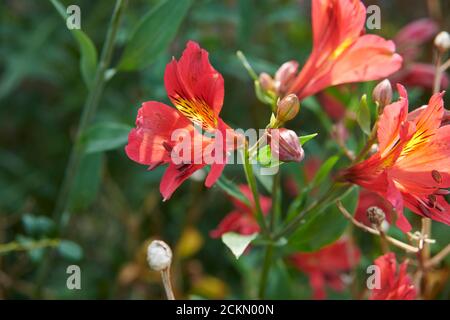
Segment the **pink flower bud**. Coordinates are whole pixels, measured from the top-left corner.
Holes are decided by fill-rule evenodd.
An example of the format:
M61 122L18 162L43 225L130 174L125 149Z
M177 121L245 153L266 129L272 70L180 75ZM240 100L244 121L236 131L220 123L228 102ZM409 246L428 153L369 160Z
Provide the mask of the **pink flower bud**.
M261 88L265 91L273 91L275 90L275 86L274 81L270 75L264 72L259 75L259 81Z
M275 77L275 87L277 92L279 96L284 96L295 78L297 74L298 70L298 66L299 66L297 62L292 60L284 63L280 67L276 72Z
M279 129L271 129L270 132L269 137L272 155L273 157L277 157L280 161L287 162L301 162L304 158L304 151L301 146L298 137L294 131L283 128Z
M393 94L392 87L389 80L385 79L376 86L373 91L372 96L373 100L377 102L382 107L383 107L389 104L392 100L392 98Z
M283 123L292 119L297 115L300 109L300 105L299 100L295 94L289 94L289 95L278 101L277 105L278 107L276 116L277 120Z

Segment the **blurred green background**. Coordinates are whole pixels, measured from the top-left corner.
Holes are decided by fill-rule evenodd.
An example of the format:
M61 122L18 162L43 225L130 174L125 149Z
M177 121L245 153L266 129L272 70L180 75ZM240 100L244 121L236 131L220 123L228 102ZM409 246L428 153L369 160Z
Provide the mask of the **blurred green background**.
M76 186L70 197L71 215L64 233L59 234L52 215L85 100L88 92L80 71L80 55L77 43L50 1L5 0L0 5L0 246L7 243L29 244L44 239L61 238L53 249L11 250L0 253L0 298L34 298L43 260L50 254L49 276L43 280L42 298L159 299L163 297L158 275L149 271L145 261L146 244L153 238L163 238L175 248L174 276L176 295L186 297L213 298L255 298L260 250L256 249L236 262L221 240L212 240L208 234L231 208L230 202L218 187L206 191L202 182L189 180L164 204L157 188L164 168L150 171L128 159L123 150L128 130L133 126L138 108L143 101L154 100L168 102L163 83L164 68L173 56L179 58L187 40L192 39L209 51L212 64L225 77L225 101L221 116L234 128L264 128L271 111L256 99L252 82L236 56L237 49L243 51L257 72L273 73L286 60L305 61L311 49L310 1L240 0L195 0L169 46L146 67L128 72L119 72L106 83L94 121L99 135L105 127L114 133L110 140L114 150L102 151L95 148L83 158L81 174L76 177ZM405 1L364 1L365 5L378 4L382 10L382 29L375 32L390 39L406 23L428 15L427 0ZM66 6L76 3L81 9L81 26L100 53L114 5L113 1L75 1L61 1ZM269 298L308 298L312 295L306 277L280 261L271 274ZM306 147L307 155L325 159L337 149L328 137L326 118L322 123L310 108L303 108L299 116L289 126L301 134L319 132L319 136ZM132 31L138 21L160 1L130 0L125 9L112 59L112 66L116 66ZM72 264L80 265L82 272L82 290L66 289L66 267ZM364 268L377 255L372 238L361 236L365 254L361 264L360 285L364 283ZM349 108L355 108L362 93L369 93L374 83L357 86L358 96L345 98ZM413 106L418 106L427 101L430 92L418 89L410 91ZM287 166L285 174L295 177L300 187L303 180L303 164ZM450 2L441 0L442 16L438 17L443 27L449 27ZM245 181L239 166L229 166L225 172L236 183ZM435 230L443 236L442 244L448 243L448 228L438 225ZM424 48L423 61L431 62L432 50L430 44ZM330 292L330 298L351 298L351 293L347 291L340 294ZM439 297L447 299L450 294L449 283ZM349 141L350 147L357 148L358 144L352 136ZM291 196L285 195L288 204Z

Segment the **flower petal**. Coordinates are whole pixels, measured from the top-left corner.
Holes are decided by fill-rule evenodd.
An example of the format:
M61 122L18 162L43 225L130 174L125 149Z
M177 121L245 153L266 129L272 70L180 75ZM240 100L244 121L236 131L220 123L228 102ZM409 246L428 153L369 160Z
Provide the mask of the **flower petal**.
M186 117L208 129L216 128L218 115L222 107L224 95L224 83L222 75L213 68L208 59L208 52L200 48L198 44L190 40L179 61L173 60L167 65L164 77L165 85L168 95L172 102Z
M173 163L170 163L165 172L161 180L160 185L160 192L163 197L163 202L169 199L177 188L196 171L204 167L204 164L199 164L177 165Z
M217 238L221 237L225 233L230 232L234 232L238 233L242 235L250 235L259 232L260 228L255 218L251 215L237 211L232 211L225 216L223 220L219 223L218 227L210 232L210 236L213 238Z
M358 82L381 79L386 77L392 74L401 68L402 64L402 57L395 53L395 44L391 41L386 40L376 35L365 35L358 38L354 44L338 58L331 70L329 80L324 79L316 85L321 85L326 81L330 83L326 86L332 85L336 85L345 83Z
M169 162L170 160L170 154L164 144L171 141L171 136L174 130L184 128L191 130L193 125L177 110L159 102L151 101L144 102L138 112L136 123L136 128L131 130L125 150L128 157L132 160L141 164L152 165Z
M385 107L383 112L379 119L378 124L377 135L380 153L384 155L385 151L389 152L391 148L395 145L399 138L403 122L406 120L408 112L408 99L406 91L404 87L398 84L398 88L400 95L400 99L397 101Z

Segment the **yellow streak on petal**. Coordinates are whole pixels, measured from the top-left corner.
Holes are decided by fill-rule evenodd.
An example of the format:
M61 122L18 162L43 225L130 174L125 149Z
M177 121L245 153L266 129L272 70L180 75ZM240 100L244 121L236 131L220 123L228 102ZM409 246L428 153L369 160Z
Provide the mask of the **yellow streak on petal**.
M433 135L426 131L419 131L414 134L414 135L406 145L403 149L400 155L399 159L400 159L415 151L421 147L428 143Z
M353 42L353 40L351 38L347 38L335 49L331 55L331 59L337 59Z
M207 131L212 131L216 128L218 123L217 118L212 109L206 102L200 99L189 100L181 98L176 98L176 108L195 124L202 126L203 129Z

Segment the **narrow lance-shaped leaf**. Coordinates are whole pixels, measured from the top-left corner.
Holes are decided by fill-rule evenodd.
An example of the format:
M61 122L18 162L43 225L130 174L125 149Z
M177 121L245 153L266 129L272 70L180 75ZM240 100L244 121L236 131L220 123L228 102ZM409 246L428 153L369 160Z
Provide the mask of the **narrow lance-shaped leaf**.
M148 66L164 51L175 36L178 29L192 2L191 0L163 0L157 6L143 17L138 23L131 35L121 59L118 65L117 69L121 70L130 71L144 68Z
M83 79L87 86L90 87L94 79L97 66L97 59L98 61L97 51L91 39L80 29L71 29L70 31L76 40L78 44L80 52L80 68ZM66 11L65 7L57 0L50 0L53 5L64 20L65 22L68 17Z
M101 122L90 127L82 136L80 142L81 146L86 153L102 152L119 148L126 144L131 127L128 125L112 122Z
M339 159L339 157L337 156L333 156L328 159L325 162L319 169L316 174L312 183L313 186L317 186L327 177L328 177L333 168Z
M216 185L220 188L226 193L230 196L235 198L247 205L250 206L250 202L249 201L239 189L237 185L228 179L223 175L216 181Z
M330 197L330 200L319 208L309 213L305 218L305 223L299 227L295 233L289 238L289 250L295 251L315 251L339 239L344 232L349 222L340 212L335 203L337 200L341 200L348 211L352 213L356 210L359 196L359 188L354 186L342 193L341 189L337 191L335 196ZM342 190L346 190L343 186Z

